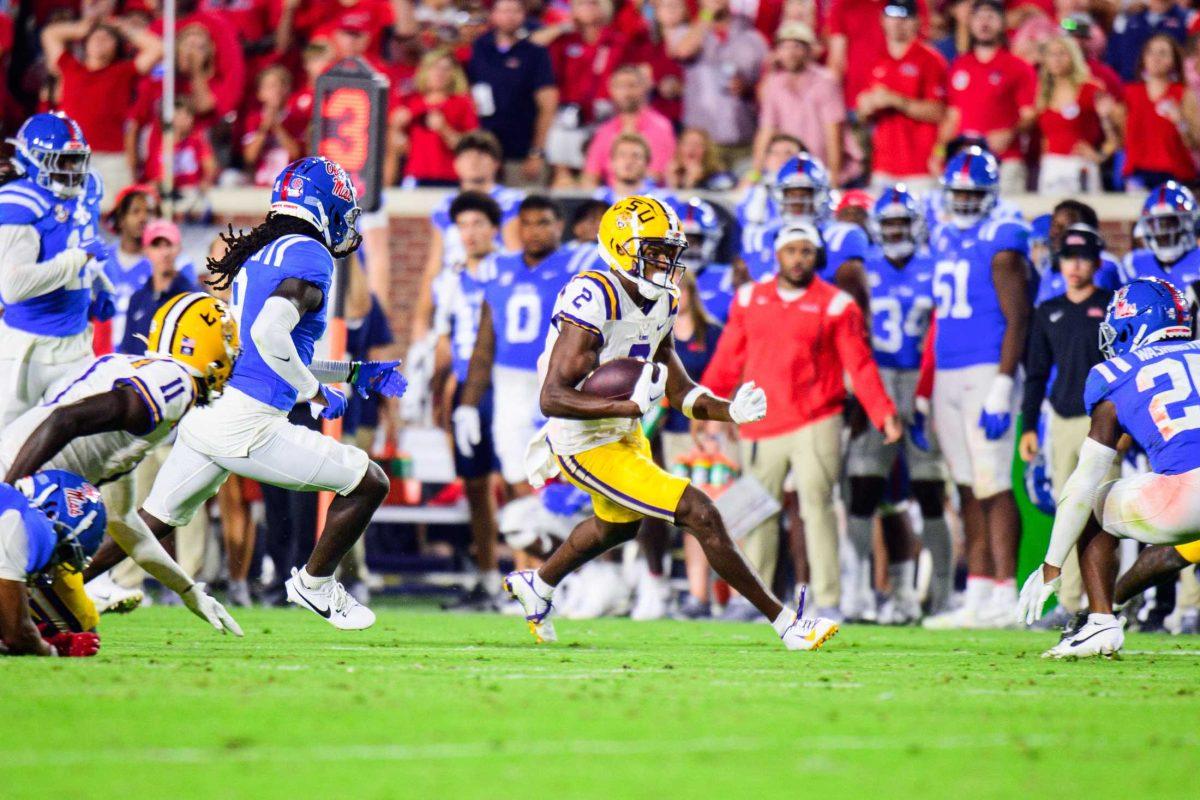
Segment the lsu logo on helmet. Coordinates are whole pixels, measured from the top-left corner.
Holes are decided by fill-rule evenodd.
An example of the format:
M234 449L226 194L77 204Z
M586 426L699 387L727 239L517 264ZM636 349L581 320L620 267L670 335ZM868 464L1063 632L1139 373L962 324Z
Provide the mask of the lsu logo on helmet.
M192 375L200 381L202 399L207 401L220 394L229 378L240 347L238 326L226 305L220 300L202 292L178 294L160 307L152 320L148 341L148 349L174 359L184 365Z
M622 273L637 284L639 292L648 300L655 300L665 293L676 292L675 283L683 269L678 260L689 244L677 214L670 206L651 196L631 196L612 205L602 217L598 237L601 256L611 269ZM659 271L647 275L647 266Z

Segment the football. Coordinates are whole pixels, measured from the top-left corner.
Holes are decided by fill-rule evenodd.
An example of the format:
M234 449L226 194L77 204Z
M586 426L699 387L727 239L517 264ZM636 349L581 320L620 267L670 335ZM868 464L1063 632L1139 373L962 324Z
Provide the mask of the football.
M583 392L613 400L629 400L646 362L639 359L626 357L615 359L602 363L586 377L581 387Z

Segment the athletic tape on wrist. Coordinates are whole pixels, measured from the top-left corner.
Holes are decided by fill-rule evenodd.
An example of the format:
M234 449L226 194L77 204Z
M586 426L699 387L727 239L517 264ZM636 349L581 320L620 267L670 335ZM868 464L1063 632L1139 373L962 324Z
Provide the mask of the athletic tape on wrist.
M704 386L696 385L684 398L681 405L681 411L688 419L695 419L693 412L693 407L696 401L701 397L705 395L713 396L711 390Z

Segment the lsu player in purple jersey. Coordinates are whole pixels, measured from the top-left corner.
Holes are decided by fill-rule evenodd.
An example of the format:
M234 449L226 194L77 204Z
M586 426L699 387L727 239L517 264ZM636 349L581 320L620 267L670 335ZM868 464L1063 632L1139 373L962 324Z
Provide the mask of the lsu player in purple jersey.
M858 226L832 219L831 185L824 165L810 154L802 153L786 162L777 172L773 188L775 203L779 210L778 217L769 224L762 227L756 237L743 236L741 259L750 280L757 281L773 274L776 269L774 242L779 230L790 222L808 222L818 227L825 244L826 260L819 277L848 292L865 312L868 308L869 294L864 265L870 243L866 232Z
M916 390L924 342L933 312L934 261L926 245L923 216L917 199L901 184L886 189L874 205L869 223L876 243L869 252L866 266L871 293L872 349L888 394L895 401L899 414L913 432L905 443L886 444L880 432L871 427L850 442L847 464L850 486L848 509L848 532L863 574L857 585L870 584L869 561L872 550L872 519L877 512L892 512L884 507L886 484L903 450L912 490L924 518L923 539L934 560L931 607L940 610L948 603L953 577L950 533L943 518L944 476L939 453L932 449L922 426L913 424L917 421ZM902 623L913 621L921 614L913 591L915 566L908 541L902 542L889 569L893 595L886 604L888 622ZM867 592L862 600L872 599Z
M289 164L276 179L266 220L247 233L226 236L229 252L208 264L216 289L232 288L230 306L241 330L241 351L225 391L209 405L191 411L178 426L178 436L141 509L145 521L160 538L189 521L232 473L290 490L335 492L321 535L305 566L284 582L288 601L314 612L339 629L362 629L374 623L374 614L348 594L332 573L360 536L389 489L386 475L362 450L288 421L288 414L295 404L305 402L324 419L340 418L347 406L346 396L330 384L348 383L354 390L389 397L402 395L405 381L397 372L398 362L334 362L313 359L316 344L325 332L336 258L350 257L362 241L355 225L360 212L352 182L340 165L321 157L306 157Z
M1018 369L1023 356L1030 313L1028 227L1018 221L994 218L993 212L999 190L999 169L995 157L980 148L970 147L949 160L941 183L951 221L936 231L930 244L935 262L934 294L937 301L935 346L936 368L933 396L933 426L954 483L958 486L967 538L968 581L966 602L959 610L927 619L924 624L933 628L1000 627L1011 625L1016 596L1014 575L1021 522L1012 488L1014 444L1014 410L1018 395Z
M715 261L726 229L717 210L712 204L700 197L692 197L685 201L678 199L670 203L678 216L688 241L688 247L680 257L680 261L695 279L696 291L708 315L723 325L727 319L734 292L732 265Z
M1146 248L1132 251L1125 257L1124 270L1127 279L1153 277L1169 282L1184 295L1194 315L1197 309L1197 284L1200 280L1200 249L1197 245L1196 225L1198 211L1194 195L1188 188L1174 181L1169 181L1151 191L1144 204L1137 226Z
M1059 584L1062 565L1071 547L1078 547L1090 613L1083 627L1065 632L1059 643L1044 655L1063 658L1114 655L1124 644L1123 624L1113 615L1112 599L1117 565L1117 538L1129 538L1152 545L1180 545L1194 541L1200 531L1200 342L1192 341L1191 314L1181 293L1167 281L1143 277L1116 291L1100 329L1101 351L1108 359L1090 369L1083 397L1091 419L1089 435L1080 449L1079 462L1063 489L1044 562L1027 579L1021 592L1017 618L1024 623L1034 623ZM1105 478L1118 455L1117 444L1125 433L1148 454L1151 471L1113 481Z

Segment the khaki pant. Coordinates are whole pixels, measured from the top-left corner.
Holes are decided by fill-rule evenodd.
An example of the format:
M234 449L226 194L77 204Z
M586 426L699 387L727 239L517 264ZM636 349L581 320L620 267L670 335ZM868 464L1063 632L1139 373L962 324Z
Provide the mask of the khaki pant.
M1068 479L1078 463L1079 451L1090 430L1090 417L1086 415L1065 418L1058 415L1051 409L1048 413L1047 437L1049 442L1048 465L1053 492L1057 502ZM1084 592L1076 547L1072 547L1063 565L1061 586L1058 595L1064 607L1073 614L1081 609ZM1105 481L1119 478L1119 467L1115 463Z
M753 475L773 497L781 497L784 481L790 469L799 497L800 511L805 527L806 550L810 568L811 582L817 605L822 608L837 608L840 602L840 567L837 524L832 499L833 489L841 468L842 418L840 412L789 433L754 441L741 441L740 450L743 472ZM778 519L773 517L748 533L740 543L747 558L768 586L772 583L778 556Z
M171 449L170 444L164 444L150 451L130 476L101 487L109 514L124 515L126 508L134 513L144 502L162 465ZM185 526L176 529L174 536L175 560L186 573L195 578L203 566L208 525L207 514L199 513ZM125 559L113 569L113 578L121 587L132 588L140 586L147 574L130 559Z

